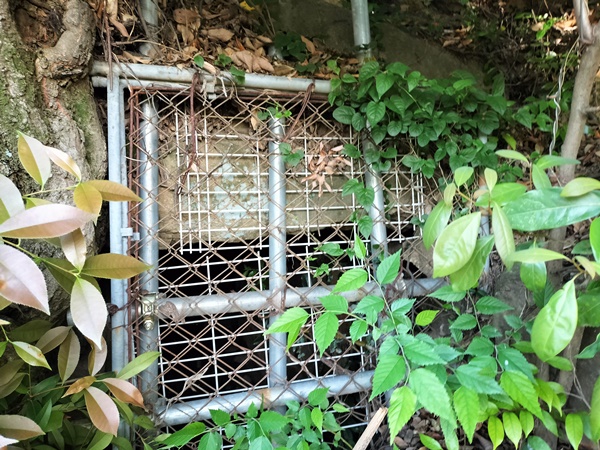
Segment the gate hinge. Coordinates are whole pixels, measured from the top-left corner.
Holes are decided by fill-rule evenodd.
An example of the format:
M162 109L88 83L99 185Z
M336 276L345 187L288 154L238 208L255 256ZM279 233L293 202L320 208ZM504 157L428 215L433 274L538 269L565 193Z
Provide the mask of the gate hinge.
M121 229L121 236L124 237L130 237L134 241L138 241L140 240L140 236L139 232L134 232L132 227L125 227Z
M140 298L141 310L141 316L143 325L145 330L149 331L153 330L155 326L156 312L156 308L157 294L148 294L144 295Z

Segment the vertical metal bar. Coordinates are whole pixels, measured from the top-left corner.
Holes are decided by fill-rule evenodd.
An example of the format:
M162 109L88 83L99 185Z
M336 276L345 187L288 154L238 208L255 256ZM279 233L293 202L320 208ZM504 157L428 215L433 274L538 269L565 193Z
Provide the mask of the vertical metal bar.
M123 126L122 118L124 105L123 94L120 84L118 68L113 68L112 76L107 86L107 129L108 151L108 176L110 181L122 183L122 170L124 158L124 149L121 130ZM125 308L127 303L126 280L111 280L111 303L117 306L117 310L111 319L111 337L112 343L111 360L112 370L118 372L128 363L128 355L126 350L128 346L127 316ZM125 239L122 235L122 230L124 217L123 210L125 206L120 202L109 202L110 253L125 254Z
M370 164L369 164L365 173L365 181L367 187L371 187L374 191L374 200L369 210L369 215L373 222L373 226L371 234L371 252L373 256L373 264L377 264L379 256L384 256L388 254L387 239L387 232L385 224L385 204L383 192L383 185L380 174L374 170ZM367 138L363 138L362 146L364 153L374 148L374 144Z
M158 158L158 114L152 97L147 97L142 102L141 108L144 117L140 125L140 134L142 151L139 157L140 161L140 178L142 203L140 205L140 258L152 268L140 275L140 288L147 299L153 300L158 293L158 261L159 257L158 236L158 189L159 181ZM158 328L155 317L152 313L144 323L140 330L140 347L139 352L156 351L158 347ZM146 401L150 404L155 404L157 399L158 362L155 362L141 374L140 389L145 393Z
M272 134L272 139L269 143L269 255L270 262L269 277L270 302L277 310L282 311L285 305L286 276L287 272L286 257L286 186L284 158L279 149L279 141L284 135L284 120L272 118L269 123L269 127ZM276 333L269 336L269 386L273 387L285 384L287 379L286 355L285 351L286 333ZM278 313L270 318L270 326L279 317Z
M361 62L367 59L371 58L372 54L370 46L371 42L368 5L367 0L352 0L351 2L353 23L354 41L356 47L358 47L358 57Z

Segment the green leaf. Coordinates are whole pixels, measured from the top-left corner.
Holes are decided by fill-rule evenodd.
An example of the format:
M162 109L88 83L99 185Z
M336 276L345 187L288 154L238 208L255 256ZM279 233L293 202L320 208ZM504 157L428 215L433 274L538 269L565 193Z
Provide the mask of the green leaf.
M595 218L592 222L590 226L589 235L589 239L593 255L596 262L600 262L600 218Z
M357 201L365 208L369 207L373 204L375 193L374 194L374 189L370 187L366 187L360 191L356 194Z
M217 410L211 409L209 411L212 419L215 424L222 427L226 425L231 422L231 418L229 414L226 412L221 410Z
M540 190L544 189L548 189L552 187L552 185L546 172L540 168L535 162L532 166L532 177L533 183L536 189Z
M130 362L118 372L117 377L118 378L125 380L129 379L138 374L147 368L160 356L160 352L155 351L151 352L146 352L141 354L134 359Z
M600 289L594 289L579 295L578 302L578 326L591 326L595 327L600 326L600 304L598 300L600 295Z
M423 327L425 327L432 323L435 318L440 311L438 310L424 310L420 312L416 315L415 321L415 325Z
M297 307L296 308L292 308L284 312L269 328L265 333L270 334L278 332L288 332L287 347L288 351L298 336L302 327L306 322L309 317L308 312L301 308Z
M496 373L487 373L485 369L479 367L472 362L468 363L469 364L459 366L456 370L456 375L461 385L480 394L501 394L502 390L495 378Z
M453 83L453 87L456 91L460 91L465 89L471 86L475 85L476 81L472 78L468 78L466 79L462 79L458 80Z
M259 421L262 428L264 432L268 434L275 433L282 431L285 426L289 423L289 419L278 412L274 411L265 411L261 413Z
M542 261L537 263L522 263L520 267L520 278L526 288L534 292L544 291L546 285L547 275L546 265Z
M525 156L518 152L513 150L498 150L495 152L498 156L503 157L509 159L517 160L523 162L527 164L529 163L528 159Z
M452 284L452 288L458 291L466 291L476 286L483 272L488 257L494 245L494 236L485 236L478 239L473 254L469 260L462 268L450 275L450 280Z
M476 356L491 356L495 349L495 345L487 338L475 336L465 351L465 354Z
M421 433L418 435L420 436L420 440L423 445L430 450L443 450L443 449L439 442L433 438L425 434Z
M438 239L435 247L433 256L434 268L434 277L442 277L457 271L465 265L469 260L475 249L481 218L481 212L477 212L469 214L458 219L451 223L447 228L443 230Z
M581 418L578 414L570 413L566 416L565 423L565 429L570 445L576 450L578 449L583 437L583 422Z
M525 438L526 436L526 439L534 428L534 420L533 416L529 411L521 410L519 413L519 418Z
M598 441L600 438L600 378L598 378L595 383L593 388L591 402L591 407L589 415L590 419L590 426L592 438L593 441Z
M560 196L560 188L554 188L541 191L529 191L516 200L507 204L504 209L513 228L520 231L536 231L557 228L589 219L596 216L600 207L600 192L593 192L574 198L565 198Z
M531 248L514 252L510 258L510 260L514 262L527 263L541 263L561 259L568 259L563 255L557 252L551 250L535 247Z
M407 78L407 90L410 92L419 85L421 79L421 75L420 72L416 71L411 71Z
M541 421L546 429L550 431L553 434L558 437L559 433L558 434L558 429L556 421L548 411L542 410L542 416Z
M387 73L381 73L376 76L376 89L378 94L380 98L394 85L395 79L393 76Z
M460 186L464 184L470 179L473 174L474 170L473 168L468 166L463 166L465 167L460 167L455 170L454 173L454 181L456 185L456 186Z
M371 234L373 227L373 220L367 214L359 219L357 224L360 234L365 238L369 238Z
M429 215L425 223L423 231L423 243L426 249L429 249L447 225L452 213L452 206L447 204L443 201L442 201L436 205Z
M352 124L352 119L356 111L352 107L346 106L339 106L333 111L333 115L334 119L343 124L348 125Z
M536 416L536 417L541 418L541 409L538 400L538 396L534 386L527 376L521 372L514 372L506 371L502 373L500 380L500 385L509 396L512 399Z
M58 354L58 372L62 381L64 382L72 376L78 365L81 353L81 348L79 340L74 330L70 328L66 337L60 346Z
M533 372L529 363L521 352L505 344L501 344L496 347L497 353L497 360L503 371L516 371L524 373L533 382Z
M507 216L502 208L497 203L493 202L492 227L493 227L495 243L498 253L509 271L512 267L513 263L511 257L515 251L515 246L513 232Z
M595 190L600 190L600 181L593 178L579 177L569 182L563 189L560 195L563 197L576 197L584 195Z
M527 441L526 450L551 450L550 446L541 438L538 436L530 436Z
M439 364L444 364L446 363L435 351L433 346L420 340L416 339L403 346L403 351L406 358L415 366L425 366Z
M407 386L403 386L394 390L390 398L388 416L388 422L390 430L391 443L405 424L410 420L416 409L416 396Z
M498 175L496 171L488 168L485 168L484 173L485 180L489 191L492 192L495 187L497 183L498 177Z
M504 440L504 429L502 423L499 418L495 417L496 416L491 416L488 420L488 433L493 445L493 450L495 450Z
M511 412L504 412L502 418L505 433L508 438L515 446L517 449L522 436L522 427L518 417L515 413Z
M354 268L347 271L341 276L337 282L333 291L334 293L339 292L344 292L356 290L360 289L364 286L368 279L368 273L364 269L358 268Z
M389 390L394 387L403 380L406 372L406 365L403 357L397 354L389 353L387 354L381 354L373 375L373 382L372 393L370 397L371 400L378 395Z
M594 357L599 350L600 352L600 332L596 337L595 341L591 344L584 348L577 356L578 359L590 359Z
M535 318L531 333L531 341L533 348L537 355L542 361L546 361L557 355L560 352L569 344L575 332L577 326L578 312L577 300L575 294L574 280L569 280L564 287L553 295L548 302L542 309Z
M200 422L191 422L193 423L188 423L185 427L173 433L160 443L162 446L167 448L174 447L181 447L189 443L193 439L202 434L206 430L206 426Z
M454 183L449 183L444 190L443 199L444 199L444 203L450 206L452 206L457 187Z
M31 366L44 367L48 369L51 369L43 353L36 347L30 344L24 342L18 341L12 341L11 343L18 356L26 363Z
M362 319L358 319L354 321L350 327L349 332L353 343L359 340L366 334L368 327L368 323Z
M460 314L457 318L450 326L450 330L461 330L461 331L474 329L477 325L477 321L475 317L471 314Z
M367 104L366 113L367 119L370 125L376 125L382 120L385 115L386 109L384 102L370 102Z
M338 330L339 324L336 314L332 312L324 312L316 321L314 327L315 337L315 341L320 352L321 357L325 351L333 341Z
M353 116L351 122L353 128L357 131L362 131L366 126L366 117L361 113L360 112L356 112Z
M470 444L472 442L479 416L480 409L479 398L477 393L463 386L461 386L454 392L453 399L454 406L458 419L461 424Z
M450 398L444 385L436 375L428 369L423 368L419 368L411 371L409 378L409 384L416 396L419 403L425 407L429 411L437 415L442 418L452 422L456 421L452 408Z
M333 294L320 298L320 301L326 310L337 314L344 314L348 312L348 303L347 299L340 295Z
M6 440L22 440L24 441L31 438L45 434L41 428L32 419L19 415L0 415L0 437L5 439L5 441L2 445L12 444L14 442L6 442Z
M486 296L479 299L476 304L475 308L479 313L487 315L491 315L507 311L514 309L514 308L502 301L494 297L490 296Z
M398 276L400 268L400 263L401 249L395 253L385 258L381 262L377 268L376 277L380 285L388 284L394 281Z
M312 422L319 431L322 432L323 426L323 412L318 408L314 408L311 412L311 418Z
M443 301L449 303L460 301L464 299L466 295L466 291L458 292L453 290L451 286L443 286L432 293L427 295L429 297L435 298Z
M223 441L221 435L216 432L211 432L203 435L198 444L198 450L208 450L221 449L223 445ZM262 450L266 447L254 447L253 448L251 444L250 449L255 450ZM265 448L271 450L273 446ZM267 438L267 442L270 446L270 440L269 442Z
M29 321L22 325L10 331L9 336L11 340L22 341L29 343L32 343L36 341L49 331L52 325L50 321L39 319L35 319Z
M364 81L375 76L379 70L379 63L375 61L369 61L362 65L359 71L359 81Z
M139 274L151 268L152 267L133 257L119 254L107 253L88 257L86 260L81 273L87 275L98 278L117 279L127 279Z
M565 165L578 165L581 163L576 159L572 159L558 156L554 155L544 155L537 160L535 164L541 169L545 170L553 167Z
M308 401L311 406L318 407L327 400L328 390L327 388L318 388L311 391L308 396Z
M344 251L338 243L333 243L329 242L322 245L317 248L317 251L320 251L328 255L336 257L339 256L343 255L345 253Z
M203 68L205 61L203 57L199 54L198 54L194 56L193 61L199 68Z

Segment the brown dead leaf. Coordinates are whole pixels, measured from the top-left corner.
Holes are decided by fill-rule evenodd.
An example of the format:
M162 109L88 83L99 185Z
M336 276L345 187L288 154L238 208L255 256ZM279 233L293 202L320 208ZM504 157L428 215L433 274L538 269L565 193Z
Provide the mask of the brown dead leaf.
M227 42L231 40L231 39L234 35L234 33L224 28L217 28L215 29L211 29L207 31L208 36L209 38L218 40L222 42Z
M115 20L117 19L118 11L118 0L107 0L106 3L105 12L109 18L109 19L113 19Z
M152 62L151 60L152 59L145 56L139 54L135 54L124 50L122 54L123 57L135 63L148 64Z
M272 40L266 36L260 35L255 38L260 41L262 43L266 45L267 44L272 44Z
M193 42L195 38L195 34L193 32L188 26L180 24L177 24L177 29L181 34L183 41L186 46Z
M252 41L247 37L245 37L243 43L245 48L250 50L254 51L258 48L254 46Z
M265 71L269 73L274 73L274 69L270 62L264 57L262 56L255 55L255 63L257 63L261 70Z
M176 23L178 24L187 26L193 30L197 30L200 26L200 17L197 11L186 9L180 8L173 11L173 17Z
M212 13L204 9L202 9L202 11L201 16L207 20L211 20L220 17L221 14L219 13Z
M116 28L123 37L127 38L130 36L129 33L124 25L117 20L109 16L109 20L112 25Z
M316 54L316 50L315 46L312 41L311 41L307 38L305 36L301 36L302 43L303 41L309 53L313 55Z
M276 64L274 67L274 74L278 76L291 76L295 75L296 71L295 68L284 64Z
M544 22L537 22L531 26L531 30L535 32L540 31L544 26Z

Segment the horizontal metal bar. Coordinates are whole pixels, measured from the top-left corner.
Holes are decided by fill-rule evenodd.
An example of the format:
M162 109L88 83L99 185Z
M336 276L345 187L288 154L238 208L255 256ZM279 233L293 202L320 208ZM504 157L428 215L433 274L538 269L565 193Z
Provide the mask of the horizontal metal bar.
M120 87L123 88L131 87L144 88L153 88L157 89L162 88L184 90L189 88L189 83L178 83L163 81L153 81L129 79L130 80L120 80ZM108 79L102 76L91 76L93 87L106 88L108 85Z
M286 386L282 386L221 396L217 398L199 400L167 406L156 411L160 421L166 425L172 426L186 424L192 421L210 419L210 409L218 409L232 412L245 413L253 402L258 407L262 406L266 409L271 409L278 406L285 406L287 402L294 400L305 401L310 393L319 387L329 387L328 396L343 395L367 391L372 387L372 377L375 371L357 372L351 376L347 375L342 375L314 380L308 380L290 384Z
M179 317L187 317L245 311L255 311L269 308L269 299L270 291L255 291L243 293L224 295L211 295L184 297L158 298L156 307L169 303L173 304L177 309ZM303 305L316 306L320 304L319 298L332 294L333 286L319 287L288 289L284 297L286 308ZM425 278L412 280L398 280L393 287L397 292L401 292L406 297L418 297L427 295L447 283L442 279ZM372 281L359 290L340 293L351 303L359 302L364 296L371 294L377 295L378 285Z
M152 65L119 63L119 65L113 64L112 69L122 78L129 80L149 80L182 83L191 83L193 77L198 71L190 69L181 69L176 67ZM315 84L314 93L329 94L331 85L328 80L316 80L300 78L289 78L285 77L250 73L246 73L243 87L247 88L276 90L297 92L306 91L311 83ZM109 77L109 65L105 62L95 61L90 75L105 77ZM234 78L229 72L222 71L218 85L221 81L230 86ZM202 78L210 82L216 80L214 76L201 71Z

